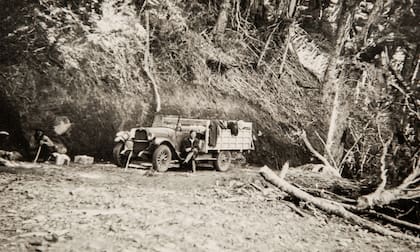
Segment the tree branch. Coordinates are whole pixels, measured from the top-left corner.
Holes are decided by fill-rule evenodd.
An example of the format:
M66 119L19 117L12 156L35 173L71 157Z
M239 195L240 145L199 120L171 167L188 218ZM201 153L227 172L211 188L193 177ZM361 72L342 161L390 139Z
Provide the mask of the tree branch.
M270 43L272 39L272 37L275 32L278 28L280 24L280 22L278 22L269 35L269 36L266 42L263 50L262 53L261 53L256 66L258 68L260 66L261 62L263 59L265 55Z
M332 172L333 175L340 177L340 175L337 169L336 169L332 166L331 165L326 158L317 151L315 150L311 144L308 139L305 131L301 131L303 132L300 135L301 139L302 139L306 146L314 155L316 157L323 163L325 168Z

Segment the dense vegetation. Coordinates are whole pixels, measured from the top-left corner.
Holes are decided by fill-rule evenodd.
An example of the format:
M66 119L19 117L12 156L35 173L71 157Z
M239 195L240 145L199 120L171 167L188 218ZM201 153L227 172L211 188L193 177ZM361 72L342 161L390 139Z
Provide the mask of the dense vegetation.
M22 134L27 140L33 128L46 128L56 116L67 115L74 124L67 143L72 154L83 153L92 154L101 158L108 158L112 144L112 135L118 130L140 125L149 125L154 115L154 101L150 81L144 71L144 58L147 37L150 38L151 70L157 81L162 103L162 113L177 114L188 117L227 118L251 120L256 123L256 131L262 131L263 135L258 142L259 148L258 157L267 157L272 164L281 163L288 159L300 164L305 158L304 150L292 142L286 135L292 125L323 128L323 110L320 99L321 83L299 63L294 55L289 54L282 75L278 70L281 66L281 48L284 38L280 28L286 25L282 23L274 32L273 40L258 67L256 65L264 48L265 42L274 27L258 27L241 15L238 20L231 20L225 33L215 38L212 32L220 7L216 2L197 1L152 1L146 5L140 1L18 1L2 1L2 32L1 69L2 96L15 111L15 119L2 122L2 126L9 130L21 128L13 134ZM150 34L146 31L144 10L150 13Z
M116 131L138 125L149 125L155 113L155 98L150 74L155 78L162 105L161 113L203 118L227 118L251 120L256 124L255 133L262 131L257 141L257 150L251 160L279 166L288 159L294 164L306 163L311 155L294 135L297 130L305 129L314 148L324 154L340 173L347 176L362 177L381 173L381 159L385 144L390 140L386 155L388 185L398 185L417 163L419 152L419 80L418 76L419 48L419 4L414 1L379 0L375 1L303 1L298 6L296 1L240 1L236 0L214 1L173 1L165 0L143 1L138 0L8 1L1 1L0 71L2 116L0 126L10 131L21 149L25 150L30 135L35 128L48 128L57 116L67 116L74 123L71 134L65 140L72 154L84 153L107 159L112 145L112 136Z

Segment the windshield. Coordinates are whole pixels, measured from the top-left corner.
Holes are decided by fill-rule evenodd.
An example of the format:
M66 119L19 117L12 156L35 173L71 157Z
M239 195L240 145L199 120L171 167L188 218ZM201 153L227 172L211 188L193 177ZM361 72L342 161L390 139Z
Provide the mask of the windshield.
M210 121L209 120L199 119L191 119L181 118L177 116L168 116L156 115L153 122L152 127L164 127L174 129L178 128L182 129L182 131L194 129L203 132L208 126Z

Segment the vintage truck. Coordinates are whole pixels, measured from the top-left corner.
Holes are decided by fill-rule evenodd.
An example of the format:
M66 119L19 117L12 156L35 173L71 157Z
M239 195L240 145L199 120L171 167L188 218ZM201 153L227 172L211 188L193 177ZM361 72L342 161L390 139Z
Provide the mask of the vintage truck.
M114 142L116 143L113 150L114 163L121 167L128 167L131 161L138 160L151 162L154 169L161 172L165 172L169 167L177 167L182 159L180 155L181 151L181 143L184 138L188 136L190 131L196 130L199 141L199 153L195 162L203 162L212 163L218 171L226 171L231 167L232 152L241 152L254 150L252 130L252 123L241 121L212 120L196 119L188 119L177 116L170 116L156 115L152 127L137 127L127 131L121 131L117 133Z

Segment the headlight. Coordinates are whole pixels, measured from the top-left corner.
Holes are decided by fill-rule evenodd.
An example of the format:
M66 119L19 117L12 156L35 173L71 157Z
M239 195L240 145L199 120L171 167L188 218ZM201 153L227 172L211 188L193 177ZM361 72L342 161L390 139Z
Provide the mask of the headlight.
M153 134L152 133L148 131L147 134L148 139L151 140L153 138Z

